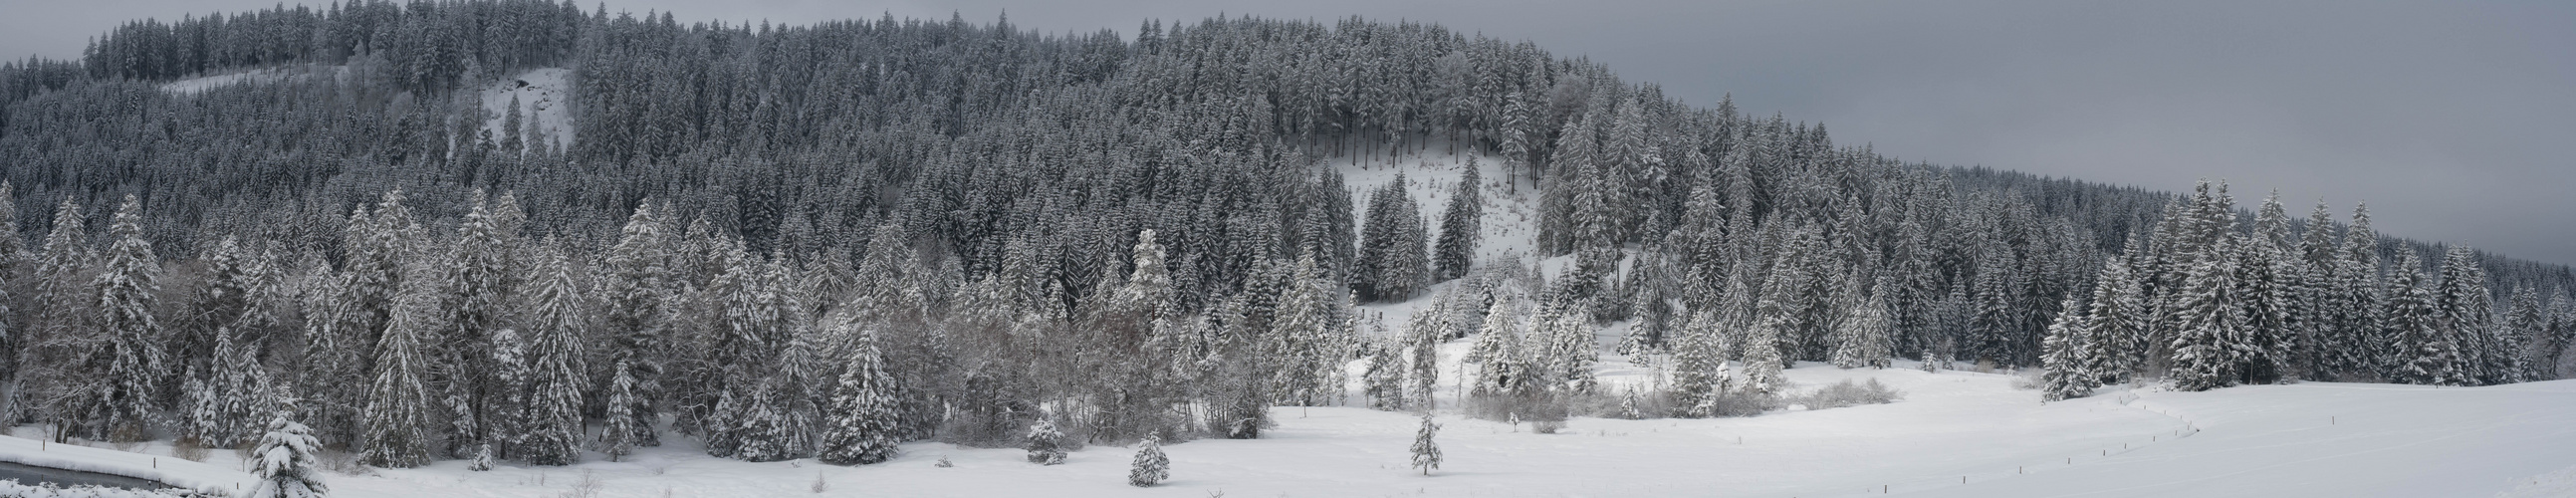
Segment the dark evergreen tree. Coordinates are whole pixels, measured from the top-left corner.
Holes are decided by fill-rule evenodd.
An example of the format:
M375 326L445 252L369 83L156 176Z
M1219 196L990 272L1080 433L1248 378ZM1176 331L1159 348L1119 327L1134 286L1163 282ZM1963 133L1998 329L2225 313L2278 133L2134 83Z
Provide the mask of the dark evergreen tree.
M538 276L531 284L526 310L521 313L531 346L524 360L528 377L523 431L510 455L535 465L564 465L577 462L584 428L583 399L588 389L582 339L590 335L585 301L580 291L585 287L575 280L572 264L550 242L539 251Z
M356 446L362 464L390 468L418 467L429 463L436 443L431 415L436 406L433 393L424 380L421 338L433 334L436 296L426 289L405 289L396 300L394 312L377 348L374 376L361 422L364 432Z
M1476 161L1471 155L1463 166L1461 178L1443 210L1437 241L1432 258L1435 267L1432 281L1445 281L1466 276L1475 258L1476 248L1481 238L1481 221L1483 209L1483 199L1481 193L1481 175Z

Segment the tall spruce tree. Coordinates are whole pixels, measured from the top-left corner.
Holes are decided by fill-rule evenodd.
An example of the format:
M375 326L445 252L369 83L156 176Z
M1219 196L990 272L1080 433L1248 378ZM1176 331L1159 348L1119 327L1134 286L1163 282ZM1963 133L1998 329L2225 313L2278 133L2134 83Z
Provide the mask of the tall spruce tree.
M2505 339L2496 335L2497 328L2492 319L2494 306L2485 271L2480 265L2475 251L2464 247L2455 247L2446 253L2439 277L2433 288L2439 333L2456 343L2463 373L2472 385L2488 385L2512 382L2514 355L2506 353L2512 349Z
M2228 256L2235 250L2233 237L2220 236L2205 253L2210 255L2195 262L2186 273L2183 287L2178 289L2169 311L2177 328L2171 348L2173 370L2167 374L2178 390L2199 391L2231 386L2240 381L2240 368L2251 354L2244 337L2247 326L2236 258Z
M2059 314L2049 326L2043 344L2043 401L2058 401L2089 396L2097 385L2100 374L2091 370L2091 362L2086 359L2086 353L2096 347L2091 344L2098 339L2087 325L2087 319L2077 299L2070 295L2061 304Z
M1482 201L1480 167L1471 155L1464 164L1461 179L1444 207L1437 241L1432 259L1435 266L1433 281L1445 281L1466 276L1474 260L1476 249L1481 237Z
M1687 416L1696 418L1714 416L1715 404L1728 383L1726 363L1719 340L1721 320L1715 311L1696 311L1677 339L1671 369L1672 383L1670 389L1674 405Z
M535 465L565 465L578 461L584 419L582 410L587 384L583 339L590 336L581 285L574 277L572 264L550 240L539 252L538 274L528 294L528 309L521 313L531 346L525 360L528 381L523 430L511 455Z
M135 442L147 436L154 419L165 360L161 347L161 325L154 315L159 289L159 262L150 243L142 237L142 206L135 196L127 195L114 216L109 235L115 240L100 262L100 269L90 282L97 305L100 349L92 352L85 371L101 384L87 400L87 431L93 438Z
M1409 357L1409 368L1407 393L1416 409L1427 412L1435 408L1435 391L1439 381L1439 347L1448 334L1444 325L1450 321L1445 317L1432 313L1416 313L1408 327L1408 339L1405 343Z
M1893 325L1889 315L1886 294L1893 292L1892 285L1883 278L1868 296L1851 305L1837 328L1837 342L1832 363L1841 368L1856 368L1864 366L1872 368L1887 368L1894 354Z
M846 347L845 367L836 384L826 415L826 426L817 460L838 465L864 465L884 462L896 454L900 442L896 402L899 393L884 365L883 355L878 348L874 332L853 323L838 323L836 334L850 342Z
M448 247L442 281L446 288L441 310L448 314L441 319L447 330L424 345L434 357L433 384L444 388L447 407L455 414L447 425L458 457L466 457L481 446L509 434L495 434L493 421L516 415L499 413L492 400L506 395L491 374L501 371L488 350L474 346L488 343L493 330L504 326L505 306L519 278L513 259L516 234L503 232L500 209L517 210L516 206L493 206L479 189L470 196L469 209L458 228L457 237Z
M603 344L610 377L602 386L606 388L601 449L615 459L637 447L657 446L659 442L654 428L664 354L660 350L668 340L674 310L664 304L672 301L671 242L666 216L649 201L639 203L604 262L601 296L605 306L601 319L602 331L609 339Z
M422 337L434 335L434 315L438 313L435 293L415 286L396 296L394 312L376 350L373 379L360 423L364 432L355 446L361 464L392 468L418 467L429 463L436 443L431 415L436 405L431 389L424 380L426 366L422 352Z
M2392 382L2422 385L2466 386L2471 380L2463 368L2458 344L2444 332L2439 299L2424 281L2421 263L2412 250L2401 252L2387 285L2390 293L2382 322L2391 338L2388 364L2391 369L2384 375Z
M2105 385L2127 382L2141 363L2148 319L2142 305L2141 289L2127 263L2112 261L2105 263L2096 280L2084 327L2089 333L2091 340L2085 353L2089 364L2087 368L2097 375L2095 382Z

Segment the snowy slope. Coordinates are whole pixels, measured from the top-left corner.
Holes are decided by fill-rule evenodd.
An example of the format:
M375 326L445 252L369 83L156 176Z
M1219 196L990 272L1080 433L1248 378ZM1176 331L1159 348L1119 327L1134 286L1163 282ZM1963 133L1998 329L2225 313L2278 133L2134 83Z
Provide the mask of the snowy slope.
M480 90L480 100L488 117L484 129L493 134L498 142L506 114L513 97L518 98L524 122L538 125L544 134L567 146L574 139L573 124L570 115L570 70L565 68L539 68L506 77Z
M0 461L43 467L99 473L143 479L201 491L226 493L246 488L255 482L254 476L223 463L238 463L230 451L212 451L207 463L193 462L170 456L167 443L152 443L140 448L140 453L84 446L46 443L40 439L0 436Z
M1401 175L1408 181L1409 191L1436 241L1439 221L1463 174L1468 154L1446 154L1443 146L1434 145L1420 154L1333 157L1327 164L1344 176L1345 186L1353 190L1353 223L1365 224L1371 193ZM1479 193L1484 200L1476 262L1480 266L1489 260L1516 254L1524 265L1535 251L1539 192L1524 179L1516 195L1505 182L1504 159L1495 156L1474 154L1483 183ZM1412 300L1396 303L1373 303L1357 307L1370 320L1382 318L1390 332L1400 333L1416 309L1430 304L1433 296L1454 283L1446 282L1434 285ZM1363 320L1361 331L1368 332L1367 322Z
M167 93L192 94L237 84L274 82L297 77L306 77L315 74L328 74L334 77L345 77L345 66L333 65L298 65L290 66L237 70L220 74L208 75L178 80L162 84L159 88Z

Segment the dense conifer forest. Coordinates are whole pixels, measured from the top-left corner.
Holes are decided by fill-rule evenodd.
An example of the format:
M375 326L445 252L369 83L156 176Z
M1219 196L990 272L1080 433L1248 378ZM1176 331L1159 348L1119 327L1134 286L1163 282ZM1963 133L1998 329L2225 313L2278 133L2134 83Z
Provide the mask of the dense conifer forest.
M1912 163L1830 140L1824 125L1683 103L1589 61L1427 24L1348 19L1326 23L1233 17L1084 34L1041 34L998 21L884 19L791 26L708 24L534 0L369 1L133 22L99 35L82 59L0 63L0 241L0 420L52 428L57 439L176 439L216 448L262 444L282 412L321 445L388 468L459 458L559 465L692 437L718 457L882 463L906 440L1040 449L1262 436L1272 405L1339 405L1429 411L1436 391L1462 386L1467 412L1522 421L1582 416L1712 417L1756 413L1776 402L1780 368L1801 360L1877 369L1900 357L1963 368L2043 369L2052 401L2125 382L2161 382L2186 391L2303 380L2475 386L2566 377L2576 314L2570 269L2376 233L2363 206L2318 204L2303 218L2275 197L2242 206L2222 181L2175 193L1986 169ZM1431 151L1500 160L1505 174L1438 185L1453 202L1424 206L1396 184L1354 185L1325 163ZM1536 253L1476 260L1483 195L1538 191ZM547 67L569 69L568 123L545 123L529 102L485 103L480 90ZM1614 352L1647 359L1670 380L1649 392L1613 392L1592 380L1598 329L1626 329ZM1432 347L1469 340L1474 379L1437 379ZM1412 300L1428 303L1402 324L1371 322L1355 306ZM172 89L173 81L250 73L241 83Z

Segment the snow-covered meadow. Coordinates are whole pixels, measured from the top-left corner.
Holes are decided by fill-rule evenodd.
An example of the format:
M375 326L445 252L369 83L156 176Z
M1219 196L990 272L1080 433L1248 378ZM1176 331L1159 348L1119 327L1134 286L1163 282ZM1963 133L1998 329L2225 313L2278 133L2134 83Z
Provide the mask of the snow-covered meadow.
M507 496L608 496L745 497L794 496L1746 496L1811 497L1895 494L1922 496L2469 496L2564 497L2576 484L2576 380L2459 389L2328 382L2244 387L2192 393L2123 388L2065 402L2041 404L2035 391L2015 389L2016 375L1951 371L1928 373L1909 368L1845 370L1811 363L1787 372L1804 389L1848 379L1875 379L1906 393L1898 403L1812 411L1787 409L1749 418L1632 420L1576 418L1557 434L1535 434L1525 425L1440 416L1444 466L1425 478L1407 466L1415 416L1355 408L1276 408L1277 428L1258 440L1201 440L1167 446L1173 478L1153 488L1133 488L1124 481L1134 449L1096 446L1075 451L1064 466L1027 464L1021 450L966 448L931 442L905 444L901 456L882 464L843 468L804 460L755 464L709 456L682 436L616 463L595 454L568 468L503 464L489 472L467 472L464 460L327 478L337 497ZM128 454L97 448L51 447L49 453L109 463L87 466L114 473L157 455L166 476L187 475L192 485L247 478L232 451L216 451L203 463L179 461L157 443ZM5 438L0 451L23 460L35 442Z

